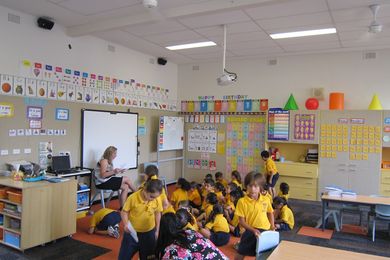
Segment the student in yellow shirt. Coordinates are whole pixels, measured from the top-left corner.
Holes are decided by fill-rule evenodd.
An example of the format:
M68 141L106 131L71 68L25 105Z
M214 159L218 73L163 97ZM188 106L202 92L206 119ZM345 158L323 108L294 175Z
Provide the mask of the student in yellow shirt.
M183 178L179 178L176 184L176 189L172 194L170 200L171 204L173 205L175 210L177 211L179 202L183 200L188 200L188 192L190 189L190 184L187 180Z
M224 216L223 213L223 207L219 204L217 204L213 206L213 211L212 211L208 220L204 229L203 227L200 231L201 234L212 241L216 246L222 246L226 245L229 241L230 239L229 226L228 222Z
M205 179L203 184L202 199L203 199L201 209L202 210L204 211L207 204L207 195L210 193L214 193L214 191L215 183L213 179L207 179L209 178Z
M103 208L94 213L90 221L90 227L88 231L89 235L94 233L104 235L108 235L113 237L118 238L120 237L119 226L120 220L121 222L121 217L119 212L112 209L107 208Z
M191 221L189 221L189 225L188 228L190 228L195 231L198 231L199 229L197 224L196 219L193 214L194 209L191 208L189 201L180 201L178 207L178 211L182 209L186 210L189 214L190 218L191 216Z
M158 198L162 192L163 186L161 180L148 180L145 184L144 188L130 195L127 199L121 213L122 221L124 225L124 234L119 253L118 260L126 260L131 259L136 252L139 251L140 260L155 259L155 252L156 240L159 232L159 228L162 210L163 210L161 202ZM137 234L138 241L130 234L131 230L129 227L131 224Z
M235 215L238 216L240 225L246 229L242 236L238 248L238 252L235 256L235 259L242 259L246 256L254 256L256 247L257 239L263 231L275 229L274 224L274 218L272 205L268 199L261 195L260 191L264 185L264 179L261 173L249 172L245 178L244 184L247 190L247 195L239 200L236 207Z
M276 194L275 187L276 183L279 178L279 174L276 167L275 163L270 156L269 152L267 151L262 151L261 154L262 159L265 161L265 170L266 178L268 186L268 189L273 198L274 196L275 198Z
M283 198L288 202L289 194L289 185L287 183L283 182L282 182L279 187L279 190L278 197L282 197Z
M242 185L241 176L239 172L235 170L231 173L232 177L232 181L231 182L236 184L237 186L241 188L241 190L243 189Z
M223 177L223 173L221 172L216 172L215 175L215 182L218 183L218 182L222 184L225 188L228 184L228 183Z
M219 203L224 204L225 202L226 190L222 183L218 182L215 185L215 193L217 196Z
M152 164L146 167L144 171L144 182L140 185L139 189L142 189L147 181L150 180L157 180L159 172L157 166ZM163 207L163 214L170 212L175 213L175 211L173 207L168 200L164 186L161 194L158 199L160 199Z
M213 206L218 203L218 199L216 194L214 193L209 193L206 198L206 203L205 208L203 213L199 215L197 219L198 223L198 226L202 227L201 221L206 220L208 219L213 209Z
M190 202L191 207L199 209L201 206L202 202L201 193L197 183L196 182L192 182L190 183L191 187L189 193L188 198Z
M274 200L274 208L279 211L279 215L276 218L275 223L276 230L283 231L288 231L293 229L295 224L293 212L292 212L284 198L278 197L277 196Z

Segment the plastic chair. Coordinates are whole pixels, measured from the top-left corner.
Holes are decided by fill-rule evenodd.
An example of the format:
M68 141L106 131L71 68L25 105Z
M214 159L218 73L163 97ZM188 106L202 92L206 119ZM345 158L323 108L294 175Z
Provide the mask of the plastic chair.
M91 200L90 205L91 207L93 203L98 195L100 195L100 197L102 208L105 208L106 204L108 205L114 194L116 191L118 197L120 196L120 192L118 189L117 191L100 189L96 187L96 182L97 178L95 174L96 170L92 173L92 180L94 184L95 188L95 193L92 199ZM107 193L111 193L110 194L106 202L105 202L104 198L106 197L103 195Z
M389 222L388 225L389 237L390 235L390 205L376 205L375 208L375 212L373 215L373 220L372 239L373 243L375 240L376 222L377 220L381 221L385 221Z
M280 237L279 232L275 231L265 231L261 233L261 235L257 238L256 251L256 259L259 259L262 252L264 252L274 248L278 245L280 241Z

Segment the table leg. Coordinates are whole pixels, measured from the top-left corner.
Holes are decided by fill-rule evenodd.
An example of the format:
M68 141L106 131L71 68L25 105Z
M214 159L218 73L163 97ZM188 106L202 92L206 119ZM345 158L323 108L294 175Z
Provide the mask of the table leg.
M326 230L325 229L325 210L326 204L325 200L322 200L322 231Z

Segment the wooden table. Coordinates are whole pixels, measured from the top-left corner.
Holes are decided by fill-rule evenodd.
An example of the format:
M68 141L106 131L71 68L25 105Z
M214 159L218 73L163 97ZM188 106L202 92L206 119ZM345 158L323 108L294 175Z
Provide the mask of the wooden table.
M365 254L342 250L328 248L324 247L316 246L305 244L286 241L282 241L279 245L273 252L268 259L269 260L306 260L318 259L347 260L378 259L376 260L387 259L389 258L372 255Z
M390 197L378 197L362 195L357 195L356 198L350 198L331 196L327 195L323 195L321 196L322 204L322 229L324 232L325 226L325 213L329 202L334 203L344 204L348 204L361 205L370 206L373 211L375 207L377 205L390 205Z

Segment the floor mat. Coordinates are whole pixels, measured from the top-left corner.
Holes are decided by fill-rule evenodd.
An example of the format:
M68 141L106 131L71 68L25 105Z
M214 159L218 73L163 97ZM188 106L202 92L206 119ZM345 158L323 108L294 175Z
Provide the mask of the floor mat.
M323 232L322 229L314 228L312 227L302 226L298 232L297 234L305 236L316 237L316 238L331 239L333 234L333 230L329 230L325 229Z

